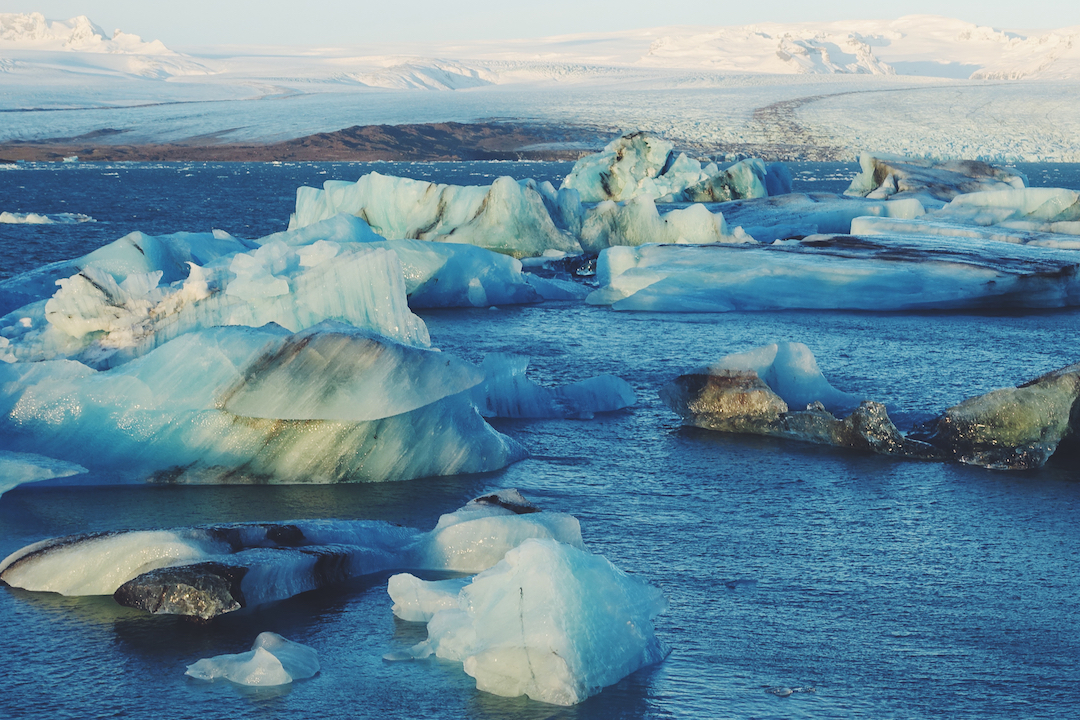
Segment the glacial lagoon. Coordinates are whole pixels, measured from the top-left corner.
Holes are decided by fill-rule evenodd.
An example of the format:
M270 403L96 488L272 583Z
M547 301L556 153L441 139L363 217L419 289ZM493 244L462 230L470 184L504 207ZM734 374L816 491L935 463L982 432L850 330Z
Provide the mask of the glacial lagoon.
M1027 380L1080 359L1080 310L1014 313L738 312L714 314L640 313L564 301L487 309L419 311L437 348L478 365L492 351L527 354L533 381L554 387L608 372L631 383L637 406L586 420L491 420L495 428L525 445L531 456L501 471L394 483L302 486L130 484L97 473L20 486L0 498L0 554L45 538L81 532L230 522L325 518L382 520L424 530L469 499L494 488L518 488L541 507L578 517L587 547L664 592L671 608L657 618L657 632L672 654L570 709L481 693L457 665L433 660L386 664L381 656L424 640L424 625L394 620L384 573L200 624L121 608L109 598L69 598L6 588L0 595L5 627L3 717L173 716L284 717L758 717L915 718L1060 717L1070 706L1079 676L1077 626L1080 474L1066 463L1011 474L961 465L905 461L759 437L732 436L685 428L655 394L664 383L693 368L770 341L807 343L834 387L885 403L897 424L909 425L971 396ZM326 179L354 180L368 170L445 182L486 184L499 175L559 180L569 163L366 164L26 165L0 172L6 211L93 221L0 225L1 277L85 253L135 229L153 234L221 228L238 237L256 237L285 229L298 185L320 185ZM316 649L322 672L282 690L252 690L188 680L183 668L201 658L244 651L265 630ZM856 169L854 165L792 163L797 191L843 191ZM1073 166L1024 166L1032 184L1080 188L1080 172Z

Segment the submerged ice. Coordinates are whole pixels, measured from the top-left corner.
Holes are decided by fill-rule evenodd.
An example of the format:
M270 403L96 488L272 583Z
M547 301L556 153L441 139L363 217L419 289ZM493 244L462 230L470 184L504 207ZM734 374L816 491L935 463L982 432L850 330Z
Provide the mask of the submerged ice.
M185 674L199 680L211 681L221 678L244 686L270 687L288 684L294 681L312 677L321 670L316 652L312 648L289 640L275 633L263 632L258 635L250 652L218 656L202 659L187 667Z

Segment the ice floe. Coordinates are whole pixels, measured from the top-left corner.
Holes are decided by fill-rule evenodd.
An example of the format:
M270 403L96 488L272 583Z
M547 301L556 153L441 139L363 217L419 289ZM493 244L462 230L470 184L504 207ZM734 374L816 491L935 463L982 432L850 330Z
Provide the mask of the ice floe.
M268 687L277 686L312 677L321 671L317 653L310 647L291 641L275 633L263 632L258 635L250 652L217 656L200 660L187 667L185 674L199 680L212 681L220 678L245 686Z
M55 224L73 224L85 222L96 222L94 218L87 215L76 213L43 214L33 213L14 213L5 211L0 213L0 224L50 225Z

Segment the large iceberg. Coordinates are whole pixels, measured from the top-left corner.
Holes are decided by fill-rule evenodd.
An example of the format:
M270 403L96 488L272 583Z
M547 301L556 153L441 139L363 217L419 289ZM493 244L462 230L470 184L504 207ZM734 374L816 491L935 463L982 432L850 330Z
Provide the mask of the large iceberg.
M779 239L798 238L819 234L846 234L853 231L853 221L858 218L871 217L910 219L922 216L925 212L922 203L916 198L870 200L827 193L790 193L773 197L731 201L709 207L721 213L729 224L741 227L744 233L763 243L770 243Z
M491 186L453 186L369 173L354 183L327 180L322 190L303 186L297 190L296 210L290 221L289 230L303 228L342 212L356 216L366 221L374 231L389 239L416 239L471 244L517 257L541 255L545 250L553 249L571 253L581 253L581 248L571 236L555 226L540 193L526 182L520 183L508 177L499 178Z
M258 635L249 652L218 656L202 659L187 667L185 675L201 680L211 681L220 678L245 686L270 687L289 684L293 681L312 677L321 670L316 652L312 648L291 641L275 633L263 632Z
M954 238L882 235L863 238L846 235L818 235L764 246L755 244L687 246L657 245L606 248L599 256L596 275L601 287L588 296L587 303L611 305L614 309L672 312L723 312L741 310L802 309L873 309L885 311L928 309L1072 307L1080 303L1080 255L1074 251L969 238L957 243Z
M479 370L443 354L345 325L328 323L296 335L275 326L260 328L220 327L188 333L125 365L100 372L67 359L34 363L0 363L0 427L11 450L42 454L137 478L149 475L178 482L232 482L313 483L393 480L499 469L525 455L519 444L493 430L478 413L467 391L484 378Z
M710 212L702 203L670 210L661 215L654 201L646 196L639 196L621 203L606 201L584 211L579 238L583 250L595 254L610 246L635 246L653 243L684 244L740 243L755 241L740 228L730 231L723 213Z
M0 580L26 590L74 595L112 595L118 603L158 614L179 614L207 619L229 612L278 600L360 576L395 568L477 573L498 563L507 552L529 538L553 539L574 547L582 547L580 527L574 516L541 511L512 489L477 498L456 512L443 515L434 529L426 533L384 522L311 520L277 523L244 523L161 530L90 533L46 540L24 547L0 562Z
M397 615L408 620L427 620L428 639L407 651L389 654L386 659L420 658L430 656L461 662L480 690L507 697L526 695L535 700L564 706L577 704L642 667L661 661L669 652L655 636L653 619L668 606L660 591L628 576L602 557L554 540L530 539L506 553L505 558L464 585L457 581L428 583L408 575L391 577L388 588Z

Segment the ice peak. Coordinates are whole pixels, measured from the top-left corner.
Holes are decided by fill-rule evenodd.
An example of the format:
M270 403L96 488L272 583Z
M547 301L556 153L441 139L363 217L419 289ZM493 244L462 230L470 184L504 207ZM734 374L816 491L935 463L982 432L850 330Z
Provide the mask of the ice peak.
M25 13L0 13L0 46L22 49L148 55L176 55L158 40L145 42L137 35L126 33L118 29L110 36L87 16L82 15L66 20L48 20L39 12Z

